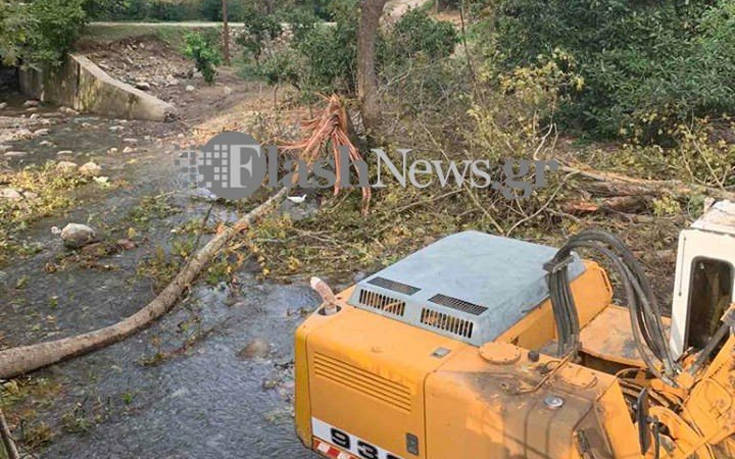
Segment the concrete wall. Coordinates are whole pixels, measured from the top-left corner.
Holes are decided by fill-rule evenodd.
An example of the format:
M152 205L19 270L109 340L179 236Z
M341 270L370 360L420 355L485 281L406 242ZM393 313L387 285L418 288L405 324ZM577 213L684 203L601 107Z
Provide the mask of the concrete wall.
M137 119L161 121L171 119L177 114L174 106L118 80L113 78L87 58L81 55L69 54L63 64L57 67L48 67L42 70L30 69L20 71L20 88L24 94L42 101L71 107L78 111L120 118Z

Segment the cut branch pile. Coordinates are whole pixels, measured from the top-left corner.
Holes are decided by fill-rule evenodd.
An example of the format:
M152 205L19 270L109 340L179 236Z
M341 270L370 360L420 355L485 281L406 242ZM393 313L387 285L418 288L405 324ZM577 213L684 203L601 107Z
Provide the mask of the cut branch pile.
M602 197L595 202L585 199L567 201L562 204L562 209L570 214L583 215L607 210L619 212L634 213L647 207L651 200L656 197L667 194L680 195L702 194L720 200L726 200L735 201L735 193L724 189L709 187L704 185L687 183L679 180L652 180L636 178L614 173L563 165L560 169L565 172L581 177L592 182L585 186L587 192Z
M319 159L320 154L329 146L334 159L336 177L334 187L334 194L337 195L342 187L343 179L341 172L341 165L340 148L346 148L359 179L362 173L355 163L364 159L349 138L348 133L347 114L342 100L336 95L332 95L328 100L328 104L320 116L304 122L301 126L309 133L304 141L286 145L283 150L300 150L300 156L310 166ZM362 186L362 207L363 213L367 213L371 196L370 186ZM346 180L349 184L349 176Z

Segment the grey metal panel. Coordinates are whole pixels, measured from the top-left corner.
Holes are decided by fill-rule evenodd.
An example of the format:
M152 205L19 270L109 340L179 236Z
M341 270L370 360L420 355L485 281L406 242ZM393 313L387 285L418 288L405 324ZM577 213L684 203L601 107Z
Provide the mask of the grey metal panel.
M467 231L446 237L416 252L360 282L348 302L356 307L479 346L496 338L545 300L549 296L543 264L553 258L557 249L551 247L487 234L475 231ZM459 321L470 321L473 325L472 337L468 338L421 322L421 310L426 307L452 317ZM359 296L362 289L385 295L407 303L402 317L360 303ZM428 300L438 294L454 298L488 308L479 315L434 303ZM417 292L409 295L380 287L369 282L377 276L419 288ZM584 271L584 265L575 254L575 260L569 267L569 277L572 281Z

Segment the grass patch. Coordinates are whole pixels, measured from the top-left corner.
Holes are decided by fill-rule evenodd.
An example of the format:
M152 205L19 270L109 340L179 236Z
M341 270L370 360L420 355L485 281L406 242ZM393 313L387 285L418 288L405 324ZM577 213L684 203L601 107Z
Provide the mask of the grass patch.
M10 257L15 254L22 256L32 254L38 251L39 247L17 239L18 234L27 229L30 224L40 219L54 214L58 210L71 207L74 202L73 190L89 182L92 179L73 173L64 173L56 170L52 162L40 167L31 167L18 171L0 173L0 183L2 188L11 188L21 194L22 198L17 200L5 199L0 199L0 265L7 263Z

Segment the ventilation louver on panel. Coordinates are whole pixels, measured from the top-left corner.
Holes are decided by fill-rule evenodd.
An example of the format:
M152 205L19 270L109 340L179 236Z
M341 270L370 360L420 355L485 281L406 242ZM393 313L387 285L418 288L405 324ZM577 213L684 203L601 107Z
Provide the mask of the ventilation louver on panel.
M486 307L472 303L456 298L440 294L436 294L428 301L460 311L470 313L474 315L479 315L486 311Z
M388 279L381 277L377 277L370 279L367 283L408 295L412 295L420 290L420 289L412 286Z
M363 289L360 292L359 300L361 304L398 316L403 316L405 311L405 302L395 298L379 293Z
M408 387L400 383L388 379L337 359L317 352L314 356L314 373L318 376L342 385L368 396L379 400L405 412L411 412L411 395Z
M437 311L427 308L423 308L421 315L421 323L434 328L445 331L467 338L471 338L473 330L473 323L467 320L462 319Z

